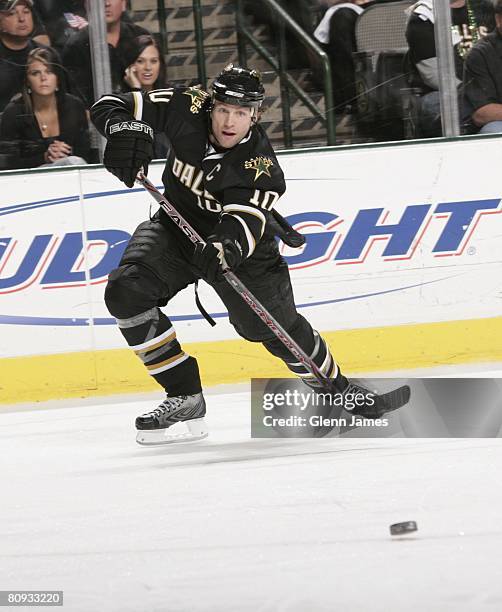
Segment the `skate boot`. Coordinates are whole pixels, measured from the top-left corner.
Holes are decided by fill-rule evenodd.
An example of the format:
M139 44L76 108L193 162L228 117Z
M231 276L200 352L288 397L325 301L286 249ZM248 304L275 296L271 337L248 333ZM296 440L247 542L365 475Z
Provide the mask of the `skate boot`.
M136 441L142 445L156 445L199 440L208 437L208 431L204 419L206 412L206 405L202 392L192 395L184 395L172 397L167 396L165 400L154 410L138 417L136 421L137 436Z

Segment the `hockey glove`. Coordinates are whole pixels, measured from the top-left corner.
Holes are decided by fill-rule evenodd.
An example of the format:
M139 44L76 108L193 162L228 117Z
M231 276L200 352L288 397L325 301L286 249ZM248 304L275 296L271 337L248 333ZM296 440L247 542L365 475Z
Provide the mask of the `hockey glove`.
M215 231L207 240L206 244L198 243L196 244L192 262L195 267L200 271L202 277L210 282L216 282L222 280L222 276L223 270L228 268L234 270L239 266L243 258L243 253L242 248L237 237L231 236L232 231L235 221L229 221L230 216L224 216L222 221L216 226Z
M108 140L105 150L103 162L108 171L124 182L127 187L132 188L138 173L142 168L146 176L148 169L148 165L153 157L153 129L142 121L132 120L130 121L120 121L108 124L106 128L106 136Z

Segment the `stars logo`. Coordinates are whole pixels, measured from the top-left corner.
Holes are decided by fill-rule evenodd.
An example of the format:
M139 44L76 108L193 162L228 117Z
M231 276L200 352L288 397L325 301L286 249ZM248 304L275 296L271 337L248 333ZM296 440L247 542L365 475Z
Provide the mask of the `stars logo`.
M271 178L271 175L269 169L273 164L273 161L267 157L259 156L250 160L249 160L244 163L244 169L250 169L255 170L255 174L254 181L256 181L262 174L266 175Z
M198 114L202 108L205 101L209 95L208 93L196 87L192 86L182 93L191 97L191 102L190 111L194 114Z

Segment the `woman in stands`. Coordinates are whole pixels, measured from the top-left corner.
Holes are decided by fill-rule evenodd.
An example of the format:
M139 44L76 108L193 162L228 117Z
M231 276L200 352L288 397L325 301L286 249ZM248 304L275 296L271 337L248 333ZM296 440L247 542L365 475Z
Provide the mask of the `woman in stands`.
M166 68L164 58L156 41L151 35L141 35L133 40L128 50L126 59L128 66L125 72L123 83L123 87L124 91L148 91L165 88L166 84ZM169 146L166 138L164 134L155 134L154 143L154 158L166 158Z
M78 98L66 93L64 73L57 53L52 48L39 48L30 52L27 62L24 86L22 92L14 97L3 113L0 128L0 138L4 152L9 155L9 168L30 168L48 165L65 165L84 164L88 162L90 153L90 144L88 122L84 105Z
M166 83L166 71L165 62L158 45L153 36L147 35L141 35L133 40L127 51L126 59L128 66L125 72L124 81L124 90L129 91L137 90L146 91L164 88Z

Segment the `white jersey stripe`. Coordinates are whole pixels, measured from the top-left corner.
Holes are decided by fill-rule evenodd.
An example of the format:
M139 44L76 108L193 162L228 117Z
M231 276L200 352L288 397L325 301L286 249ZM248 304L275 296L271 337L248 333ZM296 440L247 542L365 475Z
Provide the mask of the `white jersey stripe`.
M140 92L134 91L136 92L132 92L134 100L134 118L137 120L142 120L143 110L143 98L141 92Z
M222 207L224 212L235 211L243 212L254 215L260 219L265 226L266 218L263 212L256 207L251 205L235 204L229 204Z
M266 222L266 218L263 212L253 206L249 206L237 204L231 204L223 206L224 213L239 213L239 212L251 215L259 219L261 223L259 235L260 239L262 237L265 229ZM239 215L233 215L237 217Z
M249 228L243 219L238 215L231 215L239 222L240 222L244 230L246 238L248 245L248 249L247 258L255 251L256 243L253 235Z
M111 95L104 95L98 100L93 104L91 108L97 104L104 100L112 100L116 102L119 102L125 106L125 101L115 96Z

